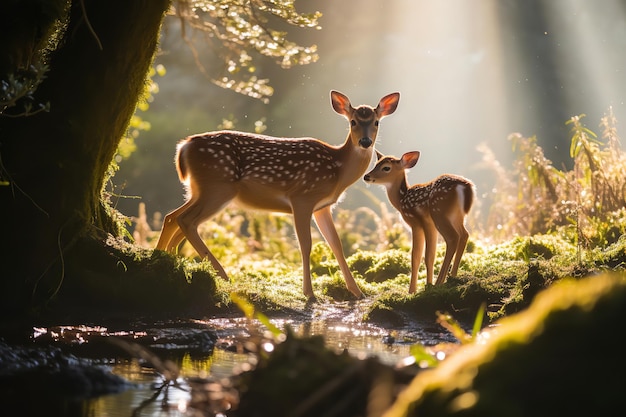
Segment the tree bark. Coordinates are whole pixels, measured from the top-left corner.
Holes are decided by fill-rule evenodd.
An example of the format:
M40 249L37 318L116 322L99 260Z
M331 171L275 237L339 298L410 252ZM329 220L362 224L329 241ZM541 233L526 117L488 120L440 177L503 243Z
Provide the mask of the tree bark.
M106 207L101 200L101 190L119 142L125 133L137 102L144 89L147 74L157 47L161 24L171 0L72 0L66 29L57 49L50 54L47 77L35 92L37 102L50 103L50 110L27 117L7 117L0 114L0 159L3 179L8 180L9 185L0 186L0 213L3 248L0 252L0 304L5 311L18 311L38 306L51 299L68 279L81 279L68 276L68 271L81 271L73 263L90 263L89 259L68 256L79 239L99 234L98 238L119 232Z

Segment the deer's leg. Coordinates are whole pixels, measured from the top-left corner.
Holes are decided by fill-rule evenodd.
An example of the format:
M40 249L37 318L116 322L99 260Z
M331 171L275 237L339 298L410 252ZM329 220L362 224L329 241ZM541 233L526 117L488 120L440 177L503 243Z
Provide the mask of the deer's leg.
M455 257L453 265L451 272L451 276L457 276L458 270L460 263L462 257L466 247L469 236L469 233L461 221L461 226L458 230L459 238L458 243L456 249Z
M202 259L208 259L220 277L226 280L229 279L223 267L211 252L203 241L198 232L199 225L223 209L234 196L234 192L219 192L219 190L212 189L210 190L204 190L209 197L207 198L199 198L178 215L177 221L181 231Z
M363 298L364 296L354 279L350 271L345 258L342 245L334 224L330 207L329 205L313 213L316 223L320 231L329 245L337 260L344 277L347 289L358 298Z
M167 251L171 250L172 246L170 242L175 234L179 231L179 226L177 220L178 216L192 205L194 201L190 200L184 204L177 209L169 213L164 217L162 229L156 247L156 249Z
M417 282L421 261L424 255L425 240L424 231L421 226L412 226L412 239L411 262L411 277L409 289L409 293L415 293L416 291ZM432 275L429 282L427 278L428 283L432 282Z
M436 283L436 285L442 284L445 280L449 272L452 259L457 250L460 241L458 232L457 231L449 218L442 214L441 216L433 217L439 231L444 238L446 245L446 249L444 257Z
M166 249L167 251L172 253L176 252L176 250L180 245L185 238L185 236L179 226L176 231L173 236L172 236L168 245Z
M434 263L436 254L437 244L437 239L438 237L437 230L433 223L431 219L427 219L429 220L424 221L425 246L425 261L427 273L427 284L432 284L434 273Z
M311 227L312 208L296 207L292 207L294 220L294 224L301 254L303 273L303 292L310 302L316 299L312 287L312 281L310 269L310 254L312 246Z

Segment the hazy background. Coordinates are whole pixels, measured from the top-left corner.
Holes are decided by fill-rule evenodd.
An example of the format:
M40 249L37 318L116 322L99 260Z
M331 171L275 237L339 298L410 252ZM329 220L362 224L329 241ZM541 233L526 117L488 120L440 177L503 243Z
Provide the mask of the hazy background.
M197 70L187 46L181 40L177 20L167 20L162 41L163 52L156 60L167 68L167 75L155 78L161 88L148 112L142 115L153 127L137 139L138 150L126 161L113 179L118 193L136 198L113 199L123 214L136 215L138 201L146 202L149 217L156 211L167 213L183 203L183 192L172 163L176 142L187 135L217 129L223 119L235 119L235 129L253 131L255 121L264 118L268 134L278 136L313 136L335 145L345 141L348 123L331 109L329 91L334 88L348 95L355 106L361 104L375 105L382 96L395 91L402 93L398 110L382 122L376 147L379 151L399 156L410 149L423 152L419 163L409 174L410 183L427 181L446 171L466 176L477 183L481 204L488 204L494 180L493 173L483 166L478 144L487 144L507 170L513 155L508 135L517 131L526 136L535 136L557 168L569 167L569 128L564 124L570 117L584 113L586 126L600 135L599 120L611 107L619 122L626 122L626 0L375 0L343 1L331 0L301 0L295 3L300 11L322 11L321 29L290 29L290 38L306 45L317 44L320 60L315 64L283 70L267 60L262 62L262 76L269 78L275 92L268 104L214 86ZM342 207L371 204L361 190L367 186L360 180L350 189ZM211 51L205 51L206 66L217 65L211 62ZM382 198L384 194L376 187L369 188Z

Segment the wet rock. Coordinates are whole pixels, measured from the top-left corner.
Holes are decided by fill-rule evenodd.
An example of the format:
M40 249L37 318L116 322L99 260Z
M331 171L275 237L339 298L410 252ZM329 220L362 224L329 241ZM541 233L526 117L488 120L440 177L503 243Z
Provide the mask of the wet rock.
M123 391L132 386L122 378L111 373L108 367L96 364L92 361L81 359L73 355L63 353L61 349L52 346L40 347L16 347L0 342L0 394L7 399L12 399L26 396L30 397L51 398L65 397L70 398L86 398Z

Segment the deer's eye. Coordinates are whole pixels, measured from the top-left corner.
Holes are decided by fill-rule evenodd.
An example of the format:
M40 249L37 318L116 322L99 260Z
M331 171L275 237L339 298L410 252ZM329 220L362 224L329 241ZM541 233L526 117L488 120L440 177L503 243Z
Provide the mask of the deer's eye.
M391 167L387 166L383 166L385 167L382 167L382 171L387 172L391 171Z
M355 120L351 120L351 126L356 126L356 121Z

